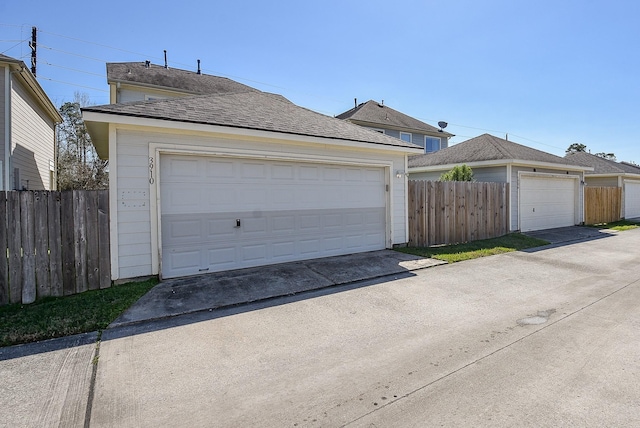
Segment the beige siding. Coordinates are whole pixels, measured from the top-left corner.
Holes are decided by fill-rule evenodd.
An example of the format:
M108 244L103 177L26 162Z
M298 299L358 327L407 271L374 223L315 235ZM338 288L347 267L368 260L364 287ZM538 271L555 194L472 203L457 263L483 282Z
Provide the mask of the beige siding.
M189 145L189 149L212 153L224 151L232 156L236 152L245 155L258 152L277 157L289 157L293 154L301 160L308 159L322 159L332 157L337 161L376 164L393 161L389 167L390 177L391 244L406 244L406 179L396 177L396 171L405 171L405 156L401 153L395 154L388 152L351 149L305 144L292 144L282 141L274 143L248 139L230 139L215 135L205 136L146 132L120 129L116 132L117 138L115 170L117 175L118 189L112 189L111 195L117 198L117 242L118 253L117 262L119 266L118 279L156 274L159 266L154 266L153 244L156 231L149 226L157 219L152 198L157 185L158 169L163 166L154 158L152 174L149 168L149 144L156 144L166 148L179 149ZM155 180L150 184L151 174Z
M618 187L618 177L590 177L586 174L585 179L587 186L610 187Z
M50 190L50 161L54 161L55 147L54 123L37 104L31 98L20 82L14 79L12 83L11 105L12 131L11 188L35 190ZM20 183L15 183L13 169L19 168Z
M183 94L140 87L133 88L131 87L123 87L117 90L117 103L120 103L136 101L144 101L150 99L161 99L182 97L192 94Z

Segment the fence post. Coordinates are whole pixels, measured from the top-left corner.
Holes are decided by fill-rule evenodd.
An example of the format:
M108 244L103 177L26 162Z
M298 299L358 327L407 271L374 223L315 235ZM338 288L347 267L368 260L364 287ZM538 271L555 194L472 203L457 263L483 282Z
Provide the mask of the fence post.
M8 275L7 252L7 216L6 193L5 191L0 191L0 305L4 305L9 303L9 298L10 292Z

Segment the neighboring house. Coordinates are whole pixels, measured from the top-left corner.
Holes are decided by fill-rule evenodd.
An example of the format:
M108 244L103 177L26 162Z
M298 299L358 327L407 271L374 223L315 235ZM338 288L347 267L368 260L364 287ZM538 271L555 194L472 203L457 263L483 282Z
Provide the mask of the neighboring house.
M421 154L421 147L294 105L283 97L248 88L235 87L229 92L150 101L131 102L83 108L83 116L99 156L109 159L110 173L112 276L114 280L157 274L166 278L389 248L408 241L406 163L409 154ZM140 93L175 80L186 71L151 67L157 79L140 86ZM203 77L191 72L193 78Z
M110 103L116 103L173 98L198 95L247 92L259 92L258 90L226 78L177 69L163 67L147 62L107 63L107 81L110 87Z
M55 132L56 124L62 122L61 116L23 61L0 54L0 190L56 190L56 139Z
M510 231L529 231L575 225L583 223L583 188L584 172L590 168L569 163L566 159L518 144L488 134L484 134L434 153L409 157L408 169L411 180L438 180L441 174L458 165L465 164L471 167L476 181L485 182L505 182L510 184Z
M611 161L585 152L573 152L565 155L566 160L574 164L592 167L594 171L586 171L585 176L586 186L618 187L622 188L622 196L621 217L626 218L635 218L640 217L640 167L628 163Z
M453 135L386 106L382 103L371 100L357 105L352 109L335 117L344 120L402 140L423 147L425 153L434 152L447 147L449 139Z

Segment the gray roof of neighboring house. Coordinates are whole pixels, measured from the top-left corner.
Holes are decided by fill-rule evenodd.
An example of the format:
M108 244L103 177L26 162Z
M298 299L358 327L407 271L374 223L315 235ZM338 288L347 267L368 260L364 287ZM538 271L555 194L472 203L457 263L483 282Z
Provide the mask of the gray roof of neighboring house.
M454 135L447 132L441 131L437 128L393 109L375 101L370 100L336 116L338 119L355 121L360 122L365 122L372 125L378 125L382 128L396 127L416 131L420 131L430 133L438 133L449 138Z
M85 107L83 111L153 119L200 124L214 125L334 139L338 139L412 149L422 149L418 146L338 119L320 114L294 104L281 96L257 91L246 92L197 96L158 100Z
M488 134L484 134L479 136L429 154L410 156L408 164L410 168L468 163L486 161L513 160L518 161L552 163L564 165L570 164L564 158L512 142Z
M595 169L586 173L588 174L609 175L632 174L640 174L640 167L635 166L627 163L621 163L603 158L586 152L572 152L565 155L565 159L571 163L577 165L593 167Z
M204 74L198 74L192 71L170 68L152 64L147 66L145 62L127 62L123 63L107 63L107 82L130 82L135 84L168 89L173 89L196 95L228 93L259 91L249 86L239 83L227 78Z

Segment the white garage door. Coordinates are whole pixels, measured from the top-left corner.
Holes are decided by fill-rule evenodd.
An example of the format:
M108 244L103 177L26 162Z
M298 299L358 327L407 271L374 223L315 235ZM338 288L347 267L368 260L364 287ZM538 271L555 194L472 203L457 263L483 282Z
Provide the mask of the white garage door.
M162 249L162 275L166 278L344 254L384 249L386 238L386 184L384 168L212 157L166 155L161 157L160 174Z
M625 211L625 218L629 219L632 218L636 218L640 217L640 181L633 181L625 180L624 183Z
M527 176L523 175L520 179L519 204L520 226L522 232L576 225L577 219L576 214L577 194L577 178L562 178L547 176Z

